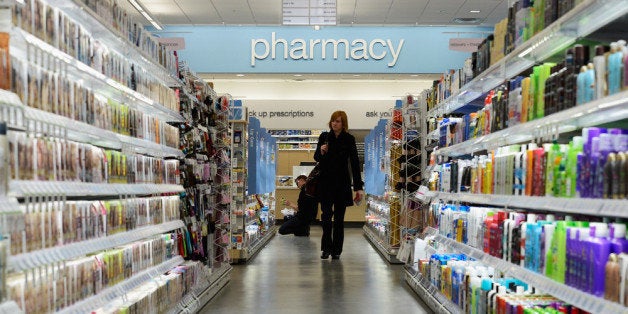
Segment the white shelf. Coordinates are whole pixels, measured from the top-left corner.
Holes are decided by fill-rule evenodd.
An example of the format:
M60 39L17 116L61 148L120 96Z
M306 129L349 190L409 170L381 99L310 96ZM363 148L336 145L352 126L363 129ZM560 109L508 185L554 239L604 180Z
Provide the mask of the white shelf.
M438 155L455 156L470 154L477 151L494 149L498 147L530 141L539 138L548 139L557 134L574 131L586 127L622 120L628 118L628 90L620 93L600 99L550 115L486 135L447 147L439 148L433 152Z
M566 213L624 218L628 218L628 211L626 211L628 204L628 200L603 199L581 198L565 198L542 196L492 195L483 194L461 193L430 192L428 196L437 198L448 201L456 201L490 205L500 207L530 209Z
M608 0L604 1L594 0L585 0L566 14L524 43L498 62L491 66L467 84L461 87L458 92L436 106L428 112L428 117L435 117L450 113L456 110L507 80L515 76L534 65L545 60L549 57L571 45L578 39L587 36L616 19L628 13L628 6L624 0Z
M47 52L68 65L67 70L68 77L73 80L84 80L91 89L98 93L130 106L143 112L157 117L164 121L171 122L180 122L185 121L179 113L167 108L146 96L108 77L73 57L65 53L34 36L18 28L13 28L11 36L11 47L10 54L20 59L26 60L27 48L28 45L33 45ZM74 1L57 1L65 3L74 3Z
M277 141L277 145L284 144L317 144L317 142L299 141Z
M389 263L394 264L405 264L397 259L398 247L393 247L378 236L365 224L363 228L365 237L367 238L372 245Z
M160 80L164 85L173 87L181 85L181 81L176 77L174 73L170 73L166 68L155 61L139 48L128 40L126 34L121 34L106 22L101 17L80 1L76 0L47 0L47 3L62 10L66 15L79 24L89 33L100 41L109 49L115 51L136 63L142 68L151 73L155 79Z
M271 134L272 137L279 138L317 138L321 135L320 134L312 135L275 135Z
M120 134L99 128L86 123L70 119L69 118L26 106L22 104L16 94L4 90L0 90L0 96L23 112L23 116L28 121L24 123L39 124L45 124L59 127L55 130L60 134L52 134L60 138L66 138L70 140L90 144L101 147L120 150L124 145L135 153L148 155L160 158L169 157L182 157L184 156L181 150L153 142L149 140L142 139ZM17 125L10 125L16 129L25 129L27 126ZM30 128L37 128L31 124ZM62 133L63 129L67 131Z
M172 314L179 313L197 313L230 281L232 268L228 263L224 263L221 268L212 272L207 282L204 282L195 286L175 307L167 312Z
M424 277L419 273L415 272L412 268L405 267L405 279L407 283L428 306L432 310L439 314L463 313L462 309L457 305L447 298L434 286Z
M176 220L156 225L144 226L133 230L104 237L40 250L33 252L10 256L8 262L8 268L15 271L23 271L41 266L85 256L91 253L97 252L128 244L173 230L184 227L182 220Z
M22 197L30 195L64 195L70 197L88 197L118 195L144 195L170 193L178 193L184 191L183 186L170 184L120 184L71 182L59 181L40 181L18 180L14 180L9 182L9 196L16 197Z
M90 313L94 310L102 307L114 299L122 297L129 291L148 283L158 276L185 262L181 256L176 256L158 265L143 271L124 281L106 289L101 292L71 306L60 311L59 313Z
M627 308L619 304L605 300L552 280L540 274L490 255L480 250L458 242L440 235L436 229L428 228L427 233L434 236L437 242L450 248L456 252L461 253L480 261L484 264L515 278L519 279L542 290L547 293L563 301L586 311L594 313L625 313Z
M317 149L314 147L312 148L293 148L289 149L285 148L278 148L278 151L311 151Z
M20 314L24 313L19 307L15 301L5 301L7 302L0 303L0 313L5 314Z

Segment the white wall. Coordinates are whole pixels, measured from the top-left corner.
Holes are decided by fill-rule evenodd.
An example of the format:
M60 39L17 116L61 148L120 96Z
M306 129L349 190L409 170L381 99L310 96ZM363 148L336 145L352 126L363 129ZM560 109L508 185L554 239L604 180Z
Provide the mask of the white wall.
M242 99L244 106L248 107L250 113L260 119L262 126L268 129L326 129L329 118L332 112L336 110L343 110L347 112L350 129L371 129L376 125L380 118L386 118L397 99L401 99L408 93L416 95L421 91L431 86L432 81L427 80L399 81L391 80L370 81L362 80L308 80L302 81L280 80L214 80L214 87L217 92L230 94L236 99Z

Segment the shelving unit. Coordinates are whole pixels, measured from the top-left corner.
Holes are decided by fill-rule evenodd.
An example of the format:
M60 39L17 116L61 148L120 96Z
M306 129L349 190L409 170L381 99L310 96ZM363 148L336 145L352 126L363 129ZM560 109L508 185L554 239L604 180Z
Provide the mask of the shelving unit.
M220 268L213 270L206 280L202 280L197 286L193 287L192 291L185 296L171 311L171 313L197 313L230 281L232 267L228 264L223 264Z
M288 130L272 129L267 131L277 140L277 144L280 151L287 151L298 150L311 151L316 149L318 138L323 130Z
M26 59L27 53L29 46L33 46L53 56L58 60L66 65L66 75L73 80L84 80L91 84L91 88L98 91L98 93L126 104L134 108L158 117L163 121L178 122L182 122L183 120L179 113L173 111L144 95L110 78L62 51L52 46L40 39L18 28L14 28L11 34L11 55L15 56L22 59ZM131 60L138 61L137 56L141 53L138 51L126 56ZM62 3L73 4L78 3L78 0L71 1L56 1ZM151 68L158 66L147 62L143 65ZM110 49L116 50L116 47L105 42L105 45ZM181 83L177 81L170 81L171 86L177 86ZM150 73L159 73L164 71L163 67L159 66L163 71L156 70L148 72ZM99 33L90 33L94 36L98 36L105 33L104 30ZM92 20L91 22L86 22L96 26ZM156 78L161 79L158 75Z
M435 150L435 154L446 156L457 156L469 154L477 151L493 149L502 146L527 142L536 139L546 139L550 140L558 136L558 134L569 132L586 127L628 119L628 91L619 93L559 112L496 132L461 143Z
M69 307L63 309L59 313L63 314L68 313L84 313L101 307L107 304L111 300L124 296L129 291L139 286L149 283L158 275L164 273L182 263L183 263L183 258L179 256L176 256L154 267L147 269L128 279L104 290L103 291Z
M501 84L505 80L515 76L537 63L545 60L549 57L571 45L580 38L584 38L607 24L628 13L628 8L622 0L599 1L595 0L584 0L570 11L529 40L525 42L498 62L487 69L467 84L461 87L458 92L454 94L444 101L438 104L428 112L426 117L432 117L441 116L455 111Z
M182 158L175 128L167 125L166 122L182 122L186 120L179 114L174 92L168 88L181 85L173 54L167 56L155 40L150 54L133 44L127 38L89 8L85 1L44 0L46 18L64 18L68 25L76 26L76 40L96 42L113 54L129 61L115 70L103 69L100 71L79 60L82 55L77 52L75 57L57 48L62 46L58 43L48 44L61 35L47 33L44 36L35 28L34 35L18 27L9 27L10 18L4 30L9 32L13 71L21 76L14 81L18 94L0 89L0 121L6 122L12 135L25 133L40 142L71 141L103 154L83 160L82 171L99 171L97 182L136 182L136 180L123 180L127 170L111 169L123 164L103 166L105 156L142 155L151 165L143 170L155 171L157 178L146 182L179 182L164 175L170 168L157 169L157 165L175 166L164 158ZM102 272L102 264L115 260L105 274L117 281L126 278L114 286L105 287L113 282L100 282L106 289L98 292L97 281L107 278L94 279L93 292L83 291L90 296L80 300L52 301L72 289L70 284L53 287L37 287L51 298L50 301L60 303L43 305L42 308L63 313L90 312L126 295L129 290L152 285L154 280L184 262L183 257L160 251L160 247L152 245L160 242L164 250L170 245L176 245L177 235L187 225L176 217L178 205L175 210L166 212L166 205L143 196L174 195L186 192L180 184L87 183L73 181L10 180L7 195L0 196L0 221L4 224L13 221L11 228L3 228L3 234L9 229L11 240L19 232L38 234L42 243L14 251L28 252L9 256L1 271L9 271L8 276L15 281L24 274L24 285L31 285L43 279L34 279L37 273L42 276L88 256L93 260L85 263L102 263L91 271ZM77 85L66 91L67 99L43 98L20 101L21 91L29 90L26 95L37 95L28 84L40 84L39 79L25 76L31 70L54 73L56 81ZM126 246L124 254L130 254L130 245L143 240L151 239L140 244L147 245L143 252L150 257L125 260L124 273L121 272L123 250L119 247ZM60 145L54 151L57 157L46 160L42 153L53 154L42 148L37 151L40 159L61 170L63 153L68 160L70 150ZM16 13L16 24L31 22L32 15L22 16L19 10L12 11L14 5L21 6L17 1L2 1L0 7L5 17ZM73 216L65 201L101 204L102 207L82 210L99 213L93 217L84 213ZM22 302L2 302L0 311L23 312L19 308L25 302L33 303L39 295L22 296ZM146 208L117 208L110 212L108 206L117 206L131 196L146 200ZM79 238L63 238L60 224L63 216L63 228L81 228L84 232L79 243ZM140 216L140 210L147 210L154 225L146 225L146 221L136 223L142 226L134 229L135 221L125 220ZM3 290L2 297L20 300L20 292ZM14 167L48 169L15 160ZM70 89L74 97L84 97L83 109L78 98L70 101ZM72 218L84 218L73 225L66 225ZM130 274L149 265L153 266L132 276ZM41 217L41 222L33 218L29 222L25 216ZM84 53L89 45L84 43L80 48ZM175 236L158 237L167 232ZM53 221L53 210L59 221ZM96 231L96 224L105 228ZM97 119L100 123L85 122ZM96 107L104 110L96 114ZM174 196L174 202L178 204L178 196ZM177 246L170 252L179 252ZM94 228L85 234L84 229ZM172 257L158 265L164 258ZM79 27L83 37L79 39ZM137 134L136 138L125 134ZM106 153L101 148L112 150Z
M30 253L15 255L9 257L8 269L11 271L24 271L35 268L68 260L132 243L137 241L184 227L182 220L176 220L156 225L146 226L125 232L104 237L40 250Z
M229 120L230 128L232 133L231 144L231 192L232 196L230 216L231 228L230 256L232 264L248 260L247 248L246 225L245 212L248 205L250 196L247 196L246 183L247 183L248 141L249 137L247 120ZM232 106L229 107L233 110Z
M440 314L448 314L463 313L462 309L448 299L439 291L424 277L419 273L410 268L406 267L404 271L404 278L406 282L421 298L428 306L433 311Z
M527 196L505 195L496 195L461 193L430 192L426 196L437 198L446 201L489 205L498 207L526 209L549 212L547 211L574 214L580 214L594 216L604 216L622 218L628 218L628 214L626 211L626 200L604 199L572 198Z
M175 74L176 70L172 72L169 71L157 62L146 53L131 42L126 35L122 34L118 31L111 28L107 22L99 15L79 0L73 0L69 1L61 0L46 0L50 5L58 8L70 17L85 28L87 32L97 37L104 44L124 56L137 62L139 66L145 69L149 72L156 78L164 82L167 86L176 87L182 84Z
M625 307L617 303L611 302L552 280L540 274L490 255L479 250L440 235L436 229L428 228L425 235L434 236L437 242L450 248L455 252L459 252L471 257L508 275L540 288L545 292L554 296L559 299L592 313L622 313L626 311Z
M427 105L435 96L427 90L420 95L422 125L417 129L421 134L423 179L427 180L433 171L439 171L441 166L437 164L428 165L429 154L434 145L430 141L438 141L441 136L440 127L432 128L437 122L436 118L451 114L467 113L486 94L510 79L553 57L570 46L619 19L624 23L628 8L620 1L604 1L584 0L570 11L477 76L450 97L436 105L428 111ZM432 155L433 160L464 159L477 153L490 152L500 147L516 144L547 142L562 140L561 135L579 130L583 128L608 124L614 125L628 119L628 92L624 91L523 123L510 126L502 130L446 147L434 148ZM420 203L439 200L456 204L465 203L492 206L508 210L580 215L595 217L627 218L625 211L627 204L626 200L489 194L427 192L423 191L406 195L404 200ZM438 233L435 228L427 228L425 235L433 239L439 249L446 248L448 252L464 254L511 277L516 278L566 303L592 313L626 313L626 307L568 286L531 270L485 253L481 250L456 241ZM459 307L444 297L440 298L435 288L411 267L406 266L406 281L434 311L445 313L462 311Z

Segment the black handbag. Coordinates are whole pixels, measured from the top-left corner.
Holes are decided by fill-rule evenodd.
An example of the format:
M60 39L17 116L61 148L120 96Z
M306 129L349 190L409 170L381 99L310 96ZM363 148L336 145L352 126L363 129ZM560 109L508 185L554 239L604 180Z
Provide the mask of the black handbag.
M317 197L319 192L318 185L320 179L321 171L320 167L320 163L317 163L313 169L311 171L307 177L305 185L305 193L310 196Z

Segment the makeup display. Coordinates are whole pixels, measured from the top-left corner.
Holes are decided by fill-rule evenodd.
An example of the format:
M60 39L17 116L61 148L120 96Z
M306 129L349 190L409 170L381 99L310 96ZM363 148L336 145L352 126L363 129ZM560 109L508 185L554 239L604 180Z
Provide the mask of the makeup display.
M12 19L15 26L33 35L106 76L131 89L140 93L167 108L174 111L178 111L178 101L174 92L169 86L161 84L152 74L118 53L110 47L106 47L85 30L83 26L78 24L60 10L52 7L40 0L27 0L23 6L15 6ZM176 59L172 53L166 51L150 33L133 23L133 34L138 38L128 38L156 62L166 67L172 74L176 74L177 67L175 63ZM102 5L98 5L97 11L110 13L115 10L111 7L106 11ZM116 8L116 17L127 15ZM29 55L28 57L31 62L41 57ZM131 21L126 21L121 25L128 25ZM44 54L43 58L48 58Z
M46 66L39 67L14 58L11 63L13 67L12 72L13 91L18 95L27 106L62 116L120 134L146 140L178 149L178 129L147 113L131 108L127 105L102 96L78 82L70 80L63 75L63 71L57 72L54 68L57 64L50 60L50 64L56 65L51 69Z
M98 253L95 255L64 262L66 263L45 267L39 271L28 272L12 275L7 282L9 300L13 300L27 313L46 313L59 311L104 290L149 268L160 264L178 254L177 249L170 235L161 235L154 238Z
M180 200L178 196L165 196L161 197L139 198L130 198L122 200L84 201L65 201L60 198L53 200L47 197L32 197L27 199L25 204L20 206L24 221L22 229L14 228L10 234L10 251L11 255L21 254L52 247L74 243L134 230L140 227L159 224L179 219Z
M99 183L129 183L179 184L178 165L178 160L167 160L136 154L126 154L116 151L102 149L92 145L62 140L57 138L33 137L21 132L9 132L8 158L10 171L10 180L67 181Z

